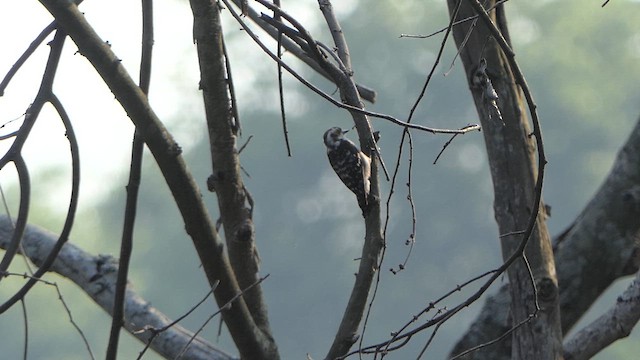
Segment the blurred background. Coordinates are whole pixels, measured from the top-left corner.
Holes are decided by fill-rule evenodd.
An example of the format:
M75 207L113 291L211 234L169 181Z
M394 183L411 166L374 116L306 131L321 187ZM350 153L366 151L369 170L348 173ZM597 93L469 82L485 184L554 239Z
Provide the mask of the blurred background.
M254 45L226 10L222 12L243 127L239 145L254 136L240 157L247 174L245 182L255 201L254 215L263 274L271 274L263 284L273 328L283 359L323 358L332 341L353 283L364 234L360 212L354 199L329 167L321 137L329 126L351 127L351 118L285 74L285 98L292 157L287 156L279 115L276 65ZM517 57L538 104L548 161L543 198L553 209L548 225L553 236L574 220L607 175L617 151L640 114L640 30L638 26L639 0L615 1L602 8L602 1L507 2L509 27ZM395 195L390 202L387 249L376 300L363 344L382 342L431 302L469 278L501 265L500 252L492 208L492 187L481 133L471 133L457 138L434 166L433 162L448 136L414 132L413 193L417 216L416 241L405 270L395 275L388 270L403 262L410 249L404 244L411 233L411 209L407 200L407 161L405 148ZM133 127L118 103L71 41L67 41L54 89L67 108L79 137L82 166L80 211L70 240L88 252L118 256ZM433 64L443 33L427 39L403 38L400 34L428 34L448 26L446 1L341 1L334 4L349 43L357 81L378 91L377 102L367 108L405 120ZM147 153L136 228L130 278L136 291L171 318L182 315L207 293L207 283L173 200L151 156ZM155 44L150 99L154 109L177 139L209 205L213 220L218 217L215 195L206 192L205 182L211 170L189 3L183 0L155 1ZM55 232L61 230L70 192L70 160L64 130L50 108L45 107L24 152L33 182L30 222ZM28 294L29 359L85 359L89 357L53 288L40 284ZM461 65L451 40L413 121L430 127L455 128L478 122ZM100 36L110 44L135 80L139 69L140 4L119 0L108 2L85 1L80 7ZM52 17L38 2L14 2L0 11L0 73L4 74ZM38 88L49 47L41 46L0 98L0 132L16 130ZM97 358L104 356L111 320L85 294L60 276L49 275L47 279L58 283L75 320L84 331ZM441 327L425 358L443 359L480 309L482 299ZM6 359L21 358L24 345L22 311L18 305L0 317L0 346ZM308 0L282 3L316 38L331 43L316 1ZM389 169L395 168L401 129L382 119L372 119L373 127L381 132L382 155ZM640 351L637 331L628 339L619 341L598 355L598 359L630 359ZM17 214L18 189L14 170L10 166L0 171L0 181L13 215ZM621 280L600 300L577 328L609 306L629 281ZM196 330L215 308L212 299L181 323L189 329ZM430 336L427 331L390 358L414 358ZM337 89L289 56L284 58L329 94ZM122 336L120 358L134 359L143 346L127 334ZM237 353L224 331L218 339L215 323L203 335L231 353ZM3 280L0 295L5 300L22 284L23 279L11 278ZM442 302L442 307L453 307L477 288L472 286ZM22 261L15 260L11 271L24 272ZM390 184L383 184L385 203ZM160 358L148 352L144 359Z

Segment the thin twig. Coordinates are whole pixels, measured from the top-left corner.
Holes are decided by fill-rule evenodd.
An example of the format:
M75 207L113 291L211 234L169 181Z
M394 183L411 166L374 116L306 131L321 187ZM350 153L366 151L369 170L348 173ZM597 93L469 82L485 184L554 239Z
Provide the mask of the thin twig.
M455 360L463 357L466 355L497 343L500 342L509 336L516 330L522 326L529 322L534 318L535 318L535 314L530 314L529 316L521 321L517 324L513 326L504 333L494 339L479 345L475 346L460 353L451 358L450 360Z
M280 59L270 50L266 46L252 30L248 26L244 20L233 10L229 9L231 14L253 40L267 55L280 64L287 71L305 86L317 94L337 107L365 115L390 121L397 125L408 128L428 132L434 134L442 133L449 134L455 134L453 133L463 134L480 129L480 125L466 126L460 129L445 129L435 128L404 122L392 116L362 109L351 105L345 104L329 95L312 84L290 67L290 66ZM230 5L228 0L222 0L228 8Z
M225 40L224 41L224 37L221 37L221 41L223 53L225 71L227 78L227 83L231 105L231 111L233 115L233 120L234 122L232 128L235 135L242 135L242 128L240 120L238 106L232 73L231 66Z
M457 50L453 58L447 71L443 74L445 77L449 75L451 71L452 71L455 64L455 61L459 56L466 45L471 35L472 34L477 23L477 19L473 19L473 20L465 36ZM458 9L459 7L461 5L458 5ZM460 1L459 4L461 3Z
M12 238L5 250L5 254L0 263L0 274L6 273L13 259L17 253L20 247L20 242L25 229L29 210L31 187L28 170L21 155L19 153L13 161L18 175L20 191L20 198L19 203L18 216L14 226L14 230L12 234ZM4 312L0 306L0 314ZM16 298L12 304L19 299L21 298ZM4 277L0 275L0 281Z
M30 190L30 184L28 175L28 171L21 154L22 149L46 101L48 101L52 93L51 91L66 35L64 31L58 30L51 44L51 49L43 75L39 90L32 104L28 110L23 123L14 141L9 149L0 160L0 170L8 163L13 162L18 172L20 183L21 192L20 207L16 227L11 244L7 249L0 263L0 273L7 271L19 247L19 243L26 224L26 218L28 214L28 201ZM7 309L0 305L0 314ZM15 303L20 298L15 297L11 305Z
M407 186L408 190L407 199L410 205L411 211L412 226L411 233L407 241L409 246L405 259L401 265L399 266L400 270L405 269L410 257L416 241L417 233L417 219L416 208L413 197L412 188L413 160L414 152L413 145L413 141L411 133L409 131L408 135L409 145L409 153L407 175Z
M305 63L319 74L329 81L334 81L327 72L323 70L317 62L308 55L307 51L299 46L288 38L282 37L282 46L291 54ZM275 24L264 21L258 13L258 12L251 7L247 7L246 15L255 23L274 39L278 38L279 31L280 29ZM365 100L371 103L375 103L376 99L376 91L362 84L355 84L361 97ZM241 0L233 0L234 3L240 7Z
M233 302L242 296L247 292L256 286L260 284L270 276L270 274L265 275L265 276L258 279L256 281L245 288L239 293L228 301L226 304L221 307L217 311L213 313L206 319L198 330L194 333L192 337L182 350L175 359L180 359L184 354L189 347L193 340L203 331L206 326L212 319L223 311L227 309L232 306Z
M253 136L254 135L250 135L247 139L245 143L239 148L238 153L239 154L241 154L243 150L247 147L250 141L252 140Z
M6 88L13 77L21 67L26 61L35 51L48 36L56 29L57 25L56 21L52 22L40 32L40 33L32 42L29 46L19 58L13 65L0 83L0 96L3 96Z
M283 134L287 151L287 155L290 157L292 156L287 127L285 105L284 100L283 77L282 65L279 63L277 63L278 80L279 98ZM282 61L282 48L283 36L282 32L278 29L277 38L277 57ZM277 12L274 12L274 20L279 23L281 16ZM274 4L279 7L281 7L281 3L280 0L274 0Z
M445 32L449 26L441 28L440 30L434 32L427 35L422 35L402 34L398 37L403 38L408 38L423 39L432 37L440 33ZM478 18L478 15L474 15L454 22L452 26L456 26L466 22L474 20ZM510 0L500 0L495 2L495 4L487 8L488 12L499 5L505 3Z
M431 80L436 68L439 63L444 51L445 46L451 32L453 25L454 20L458 14L461 4L462 0L458 0L458 3L450 19L449 24L446 31L441 43L438 53L429 73L421 90L411 109L410 110L407 122L411 122L414 114L420 102L423 98L426 93L427 88Z
M20 300L22 311L23 320L24 326L24 338L23 355L23 359L26 360L28 359L28 341L29 337L28 318L26 304L24 298L20 299Z
M391 201L395 191L395 186L401 163L403 150L406 136L410 136L407 126L403 131L399 146L399 150L397 159L391 182L391 186L386 204L386 216L383 228L383 238L387 239L387 231L390 220L391 206ZM408 117L407 124L410 123L420 101L426 92L427 87L438 64L441 58L455 18L455 14L449 19L449 25L441 44L436 60L433 64L421 91L419 95L411 109ZM371 310L376 297L380 279L380 272L378 272L371 299L368 305L367 313L365 317L362 334L359 344L361 349L366 328ZM412 200L410 200L412 211L412 218L413 226L412 235L415 235L415 227L416 219L415 208ZM384 246L381 253L378 263L378 269L382 268L386 252L386 246ZM412 151L411 148L409 158L412 159ZM415 238L413 238L411 248L412 249ZM408 258L408 254L405 260L405 265ZM411 170L409 170L409 177L411 174ZM395 270L391 269L392 273ZM411 195L411 188L409 192Z
M437 155L432 164L435 165L439 159L440 157L444 152L447 147L451 144L454 139L458 134L453 134L449 140L445 143L440 151Z
M111 327L106 356L106 360L116 360L117 354L120 330L125 321L124 306L129 268L133 247L133 235L137 210L138 195L141 179L144 145L144 141L139 131L135 129L132 144L129 180L126 189L127 194L124 213L124 220L114 300ZM153 42L153 0L142 0L142 45L139 86L144 93L148 95L150 84Z
M79 199L80 169L79 149L75 133L67 113L55 94L50 94L50 102L58 113L66 131L66 134L70 147L72 167L71 192L69 204L64 224L56 243L41 265L25 285L19 290L8 300L0 306L0 314L7 310L20 299L36 284L36 280L47 272L55 260L58 254L66 242L72 229ZM20 157L18 161L14 161L19 174L26 171L26 166ZM16 223L16 229L21 229L21 214L19 209L18 219ZM16 230L15 234L24 231L24 226L21 231ZM21 204L23 195L21 193ZM23 180L20 180L22 186ZM23 166L25 168L20 170Z
M439 329L443 323L442 322L437 324L432 332L424 346L423 346L416 359L421 359L424 354L435 337L436 334Z
M170 323L166 325L159 329L147 327L137 332L138 333L148 331L153 332L142 351L138 354L137 360L141 359L158 335L166 331L177 324L188 316L207 300L219 284L219 281L214 284L202 299L193 306L185 313Z
M440 322L446 321L478 299L490 286L506 269L504 264L500 267L486 272L472 278L457 286L434 301L429 303L425 308L415 315L397 331L392 332L392 336L389 340L357 350L353 351L344 357L360 352L364 354L378 352L382 348L386 352L396 350L406 345L412 336L432 326L436 325ZM465 287L489 275L491 275L484 285L470 297L455 307L411 330L404 332L423 315L434 309L437 304L445 300L455 293L460 291Z
M95 358L90 346L87 338L82 330L73 318L71 311L65 300L59 287L57 283L45 280L41 278L37 278L31 275L24 273L23 274L8 272L3 274L3 276L15 276L32 279L36 281L45 285L52 286L56 290L57 296L66 312L69 319L69 321L81 337L89 355L90 359L95 360Z

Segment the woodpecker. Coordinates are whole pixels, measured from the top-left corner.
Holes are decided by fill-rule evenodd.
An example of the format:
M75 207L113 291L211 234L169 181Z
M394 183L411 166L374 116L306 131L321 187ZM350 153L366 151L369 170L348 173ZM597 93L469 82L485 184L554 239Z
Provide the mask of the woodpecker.
M361 208L363 216L367 215L369 211L370 174L371 170L371 162L370 158L357 148L355 144L343 135L349 130L343 130L338 127L333 127L324 132L324 143L327 148L327 156L332 167L338 176L347 187L356 195L359 206Z

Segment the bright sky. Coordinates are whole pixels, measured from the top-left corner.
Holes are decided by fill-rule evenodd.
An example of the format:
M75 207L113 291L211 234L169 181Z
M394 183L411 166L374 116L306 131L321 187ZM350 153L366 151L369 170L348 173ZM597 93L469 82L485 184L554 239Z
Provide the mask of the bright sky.
M67 40L54 87L55 92L62 101L73 122L80 146L82 175L81 194L82 202L100 200L113 183L105 181L127 170L133 129L130 121L86 59L75 53L77 49L71 40ZM187 1L154 1L155 40L153 52L153 70L151 83L150 100L156 113L168 126L184 149L194 142L194 136L201 136L204 122L193 120L202 115L201 96L197 88L199 76L192 36L191 10ZM135 81L138 77L141 36L140 31L140 3L121 0L105 2L86 0L80 7L101 38L108 41ZM61 201L67 202L68 190L63 190L68 182L70 158L64 131L56 114L46 106L33 131L24 153L32 176L67 168L62 178L50 180L56 185L47 187L58 191L50 191L52 205ZM53 18L38 1L18 1L11 4L11 11L0 11L0 50L0 77L4 75L32 41ZM29 60L12 81L0 101L0 125L18 119L0 129L0 135L16 130L23 120L22 116L36 94L49 50L44 44ZM244 66L251 66L255 71L257 65L271 66L266 56L253 51L245 44L232 50L241 54L234 64L237 93L249 94L256 72L237 71ZM307 0L294 5L298 9L290 9L304 24L314 24L313 18L320 18L316 0ZM353 0L338 2L334 5L339 16L351 12L358 1ZM0 172L0 183L6 187L15 181L11 167ZM229 24L224 28L241 35L238 24ZM10 146L11 140L0 143L2 154Z
M77 48L69 39L65 44L63 56L54 85L54 91L65 105L74 125L81 151L82 193L84 199L98 200L108 188L105 181L127 169L133 127L117 102L90 65L80 54L74 54ZM151 98L153 107L161 119L175 118L177 110L184 105L183 89L175 84L177 78L183 83L195 84L192 90L193 94L197 94L197 66L180 69L177 65L195 50L191 40L190 9L187 4L169 2L155 2L156 28ZM118 0L109 2L85 1L80 7L102 38L112 44L112 48L121 59L133 78L137 80L140 42L140 3ZM13 4L11 10L0 12L0 34L11 34L0 36L0 46L2 53L0 60L0 74L4 75L31 42L51 20L49 13L37 1L20 1ZM59 120L51 109L46 106L34 129L24 153L33 176L54 169L67 168L70 160L67 142ZM36 94L49 50L44 44L19 72L0 99L0 124L18 119L0 130L0 135L17 129L23 119L22 115ZM12 171L2 171L0 178L5 187ZM3 152L9 147L11 141L5 141L0 147ZM173 26L161 26L170 21ZM178 137L181 132L178 126Z

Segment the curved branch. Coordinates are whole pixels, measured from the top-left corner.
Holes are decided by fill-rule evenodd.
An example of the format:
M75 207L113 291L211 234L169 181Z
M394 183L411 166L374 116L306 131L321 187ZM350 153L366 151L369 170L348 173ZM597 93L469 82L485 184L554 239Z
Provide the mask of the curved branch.
M7 73L0 83L0 96L3 96L6 88L14 76L26 61L35 51L48 36L56 29L57 25L55 21L52 22L41 31L41 32L32 42Z
M106 312L111 314L113 308L114 292L116 282L117 260L103 255L94 256L84 251L72 243L65 243L49 270L72 281L84 291ZM211 359L220 360L238 360L198 337L194 337L193 333L177 325L157 334L151 346L156 351L166 358L173 359L177 357L181 349L192 339L192 343L184 355L184 359L199 360ZM142 342L146 343L153 335L153 329L161 329L173 322L167 317L138 295L129 283L126 293L125 320L125 328ZM43 266L42 260L49 254L56 244L57 235L32 225L27 225L23 238L24 255L38 266ZM13 226L9 218L5 216L0 216L0 248L6 248L10 242Z
M22 288L16 292L13 296L0 306L0 313L3 313L18 301L22 299L29 290L37 283L38 279L46 273L57 257L60 250L67 241L73 227L79 199L80 175L80 157L79 148L73 127L67 113L59 99L52 93L50 96L50 102L58 113L65 129L70 148L72 168L71 185L71 193L67 213L63 227L55 245L37 270ZM21 181L21 186L24 186L23 182ZM20 214L18 220L20 223Z
M19 212L13 241L0 262L0 272L6 272L19 247L20 239L27 221L29 203L30 185L27 167L21 154L22 149L44 105L52 96L52 87L61 55L66 35L65 31L58 30L51 44L51 48L45 68L39 90L32 104L26 113L24 122L16 134L16 138L9 149L0 160L0 170L8 163L13 161L19 176L21 192ZM36 280L32 280L9 300L0 307L0 313L3 313L24 296L29 289L33 286Z
M6 273L13 259L17 253L20 247L20 243L27 223L30 201L31 184L30 183L28 170L22 157L18 156L13 162L16 168L19 180L20 192L20 200L17 221L12 227L11 240L6 248L5 253L0 264L0 280L4 278L2 274ZM6 310L23 296L18 297L14 295L15 300L6 302L9 304L0 307L0 314Z

